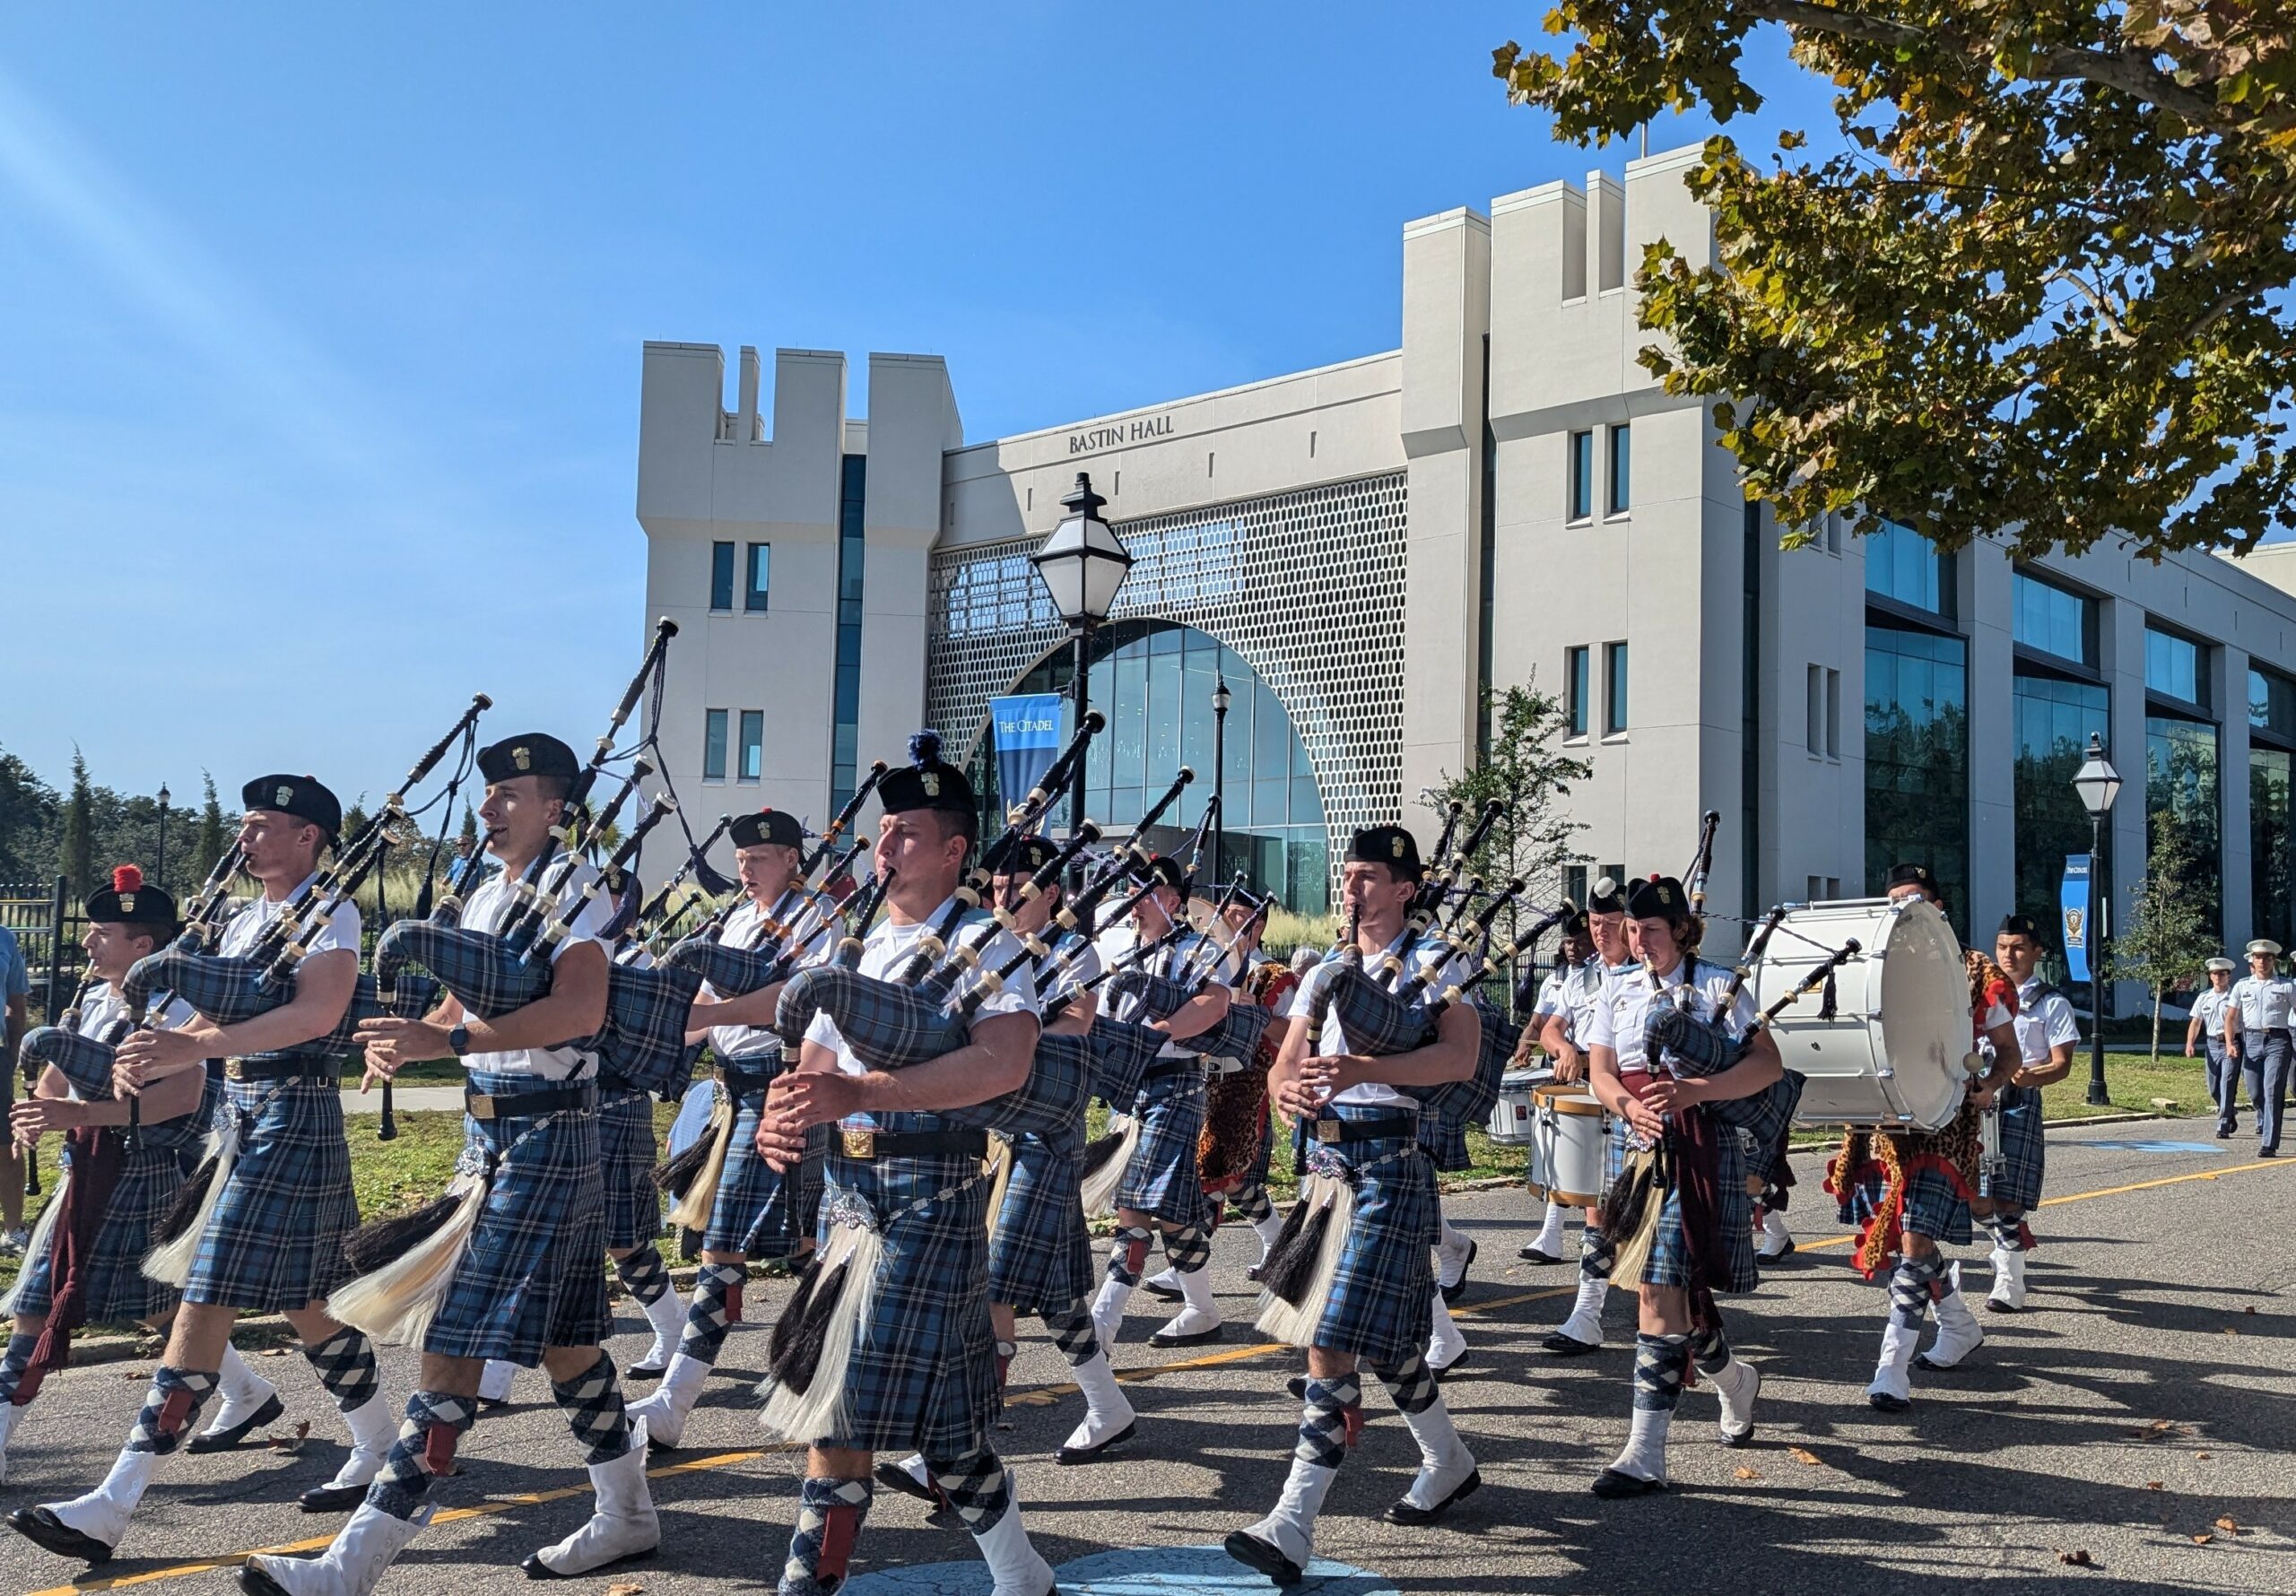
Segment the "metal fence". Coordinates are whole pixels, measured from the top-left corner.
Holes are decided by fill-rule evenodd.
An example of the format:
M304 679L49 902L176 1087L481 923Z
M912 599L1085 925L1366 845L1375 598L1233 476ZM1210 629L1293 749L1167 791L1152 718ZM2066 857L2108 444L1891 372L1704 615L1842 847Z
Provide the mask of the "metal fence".
M0 924L15 936L30 977L29 1008L31 1023L46 1023L69 1000L85 961L81 941L85 919L66 879L59 875L52 884L0 882Z

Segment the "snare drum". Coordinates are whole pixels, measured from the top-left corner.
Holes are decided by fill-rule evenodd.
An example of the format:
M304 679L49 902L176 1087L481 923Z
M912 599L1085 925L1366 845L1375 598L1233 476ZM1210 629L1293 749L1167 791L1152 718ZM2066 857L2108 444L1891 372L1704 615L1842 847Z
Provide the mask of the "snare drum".
M1487 1126L1488 1140L1497 1145L1525 1145L1533 1141L1533 1088L1552 1079L1552 1069L1522 1066L1505 1071Z
M1807 905L1792 909L1780 922L1751 979L1756 1004L1766 1011L1832 951L1854 937L1863 950L1835 971L1833 1017L1822 1018L1823 992L1800 997L1773 1021L1771 1032L1786 1068L1807 1077L1795 1120L1806 1124L1935 1132L1951 1123L1963 1099L1971 1038L1968 977L1963 952L1944 914L1923 898L1869 899Z
M1532 1088L1532 1129L1529 1190L1532 1195L1573 1208L1596 1207L1602 1201L1606 1144L1610 1134L1611 1116L1586 1085L1549 1082Z

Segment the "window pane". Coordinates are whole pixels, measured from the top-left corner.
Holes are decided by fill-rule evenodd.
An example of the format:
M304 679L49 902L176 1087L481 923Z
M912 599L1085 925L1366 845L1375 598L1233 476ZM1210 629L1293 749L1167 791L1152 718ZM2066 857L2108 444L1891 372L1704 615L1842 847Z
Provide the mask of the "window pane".
M710 595L710 608L714 611L725 611L732 609L733 596L735 545L730 542L717 542L712 544L712 568Z
M1590 690L1590 650L1585 647L1568 649L1566 664L1568 731L1570 735L1585 735L1588 728L1591 695Z
M2180 828L2189 863L2182 881L2182 897L2201 906L2211 931L2219 924L2221 862L2217 731L2211 724L2178 717L2148 715L2146 721L2146 759L2147 856L2155 859L2164 827L2173 822Z
M1631 427L1614 426L1609 429L1610 455L1608 473L1608 491L1607 514L1623 514L1630 507Z
M761 759L763 716L761 711L744 710L740 718L740 778L744 781L758 781L761 776Z
M728 711L713 708L705 712L704 779L723 780L726 775L727 729Z
M2066 854L2089 852L2092 823L2070 785L2089 734L2109 735L2109 690L2103 686L2021 672L2014 677L2016 743L2013 790L2016 904L2047 906L2057 899ZM2060 946L2057 915L2043 913L2035 916L2053 950Z
M1929 540L1900 524L1884 521L1880 529L1866 537L1866 589L1902 603L1949 618L1952 613L1950 558L1940 555Z
M747 612L763 612L767 610L770 584L770 543L753 542L748 546L748 567L744 607Z
M2146 685L2151 690L2192 704L2202 704L2201 691L2200 651L2196 643L2149 627L2146 632Z
M2020 571L2013 574L2013 637L2018 644L2086 665L2095 665L2095 602Z
M1573 520L1591 517L1593 500L1593 435L1590 430L1570 434L1569 443L1569 516Z
M2248 717L2251 724L2286 738L2296 738L2296 683L2280 674L2251 667L2248 675Z
M1628 646L1623 642L1606 645L1606 699L1605 733L1618 733L1627 728L1628 721Z

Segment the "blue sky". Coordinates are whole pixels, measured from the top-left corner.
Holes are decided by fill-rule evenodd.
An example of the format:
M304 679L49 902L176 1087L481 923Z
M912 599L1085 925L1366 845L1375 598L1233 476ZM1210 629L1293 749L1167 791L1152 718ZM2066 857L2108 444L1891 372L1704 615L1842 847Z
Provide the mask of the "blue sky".
M497 699L487 726L593 737L641 646L643 539L631 514L640 342L654 339L943 353L972 438L991 438L1395 347L1404 221L1627 157L1560 145L1488 75L1492 45L1542 39L1534 1L1510 5L548 6L11 8L0 24L0 744L59 781L75 742L110 785L194 796L204 767L224 786L282 766L378 795L477 690ZM1756 126L1824 120L1822 95L1773 60L1760 75L1785 91ZM1653 149L1703 136L1695 121L1654 129Z

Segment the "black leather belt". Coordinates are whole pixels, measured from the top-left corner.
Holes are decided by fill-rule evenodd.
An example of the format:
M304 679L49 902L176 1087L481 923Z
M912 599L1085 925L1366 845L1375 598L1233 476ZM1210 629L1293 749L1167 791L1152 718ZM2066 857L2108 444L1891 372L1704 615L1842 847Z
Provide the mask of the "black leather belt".
M483 1121L532 1117L567 1110L595 1111L598 1102L597 1088L593 1082L506 1094L490 1094L466 1089L465 1095L465 1112L472 1117Z
M1364 1118L1319 1117L1314 1121L1314 1139L1318 1144L1328 1145L1385 1140L1413 1140L1418 1136L1420 1115L1414 1111L1398 1111Z
M324 1081L332 1084L339 1081L340 1063L335 1060L272 1060L230 1057L223 1062L223 1076L228 1081L243 1082L296 1080Z
M1184 1059L1165 1059L1153 1063L1144 1071L1141 1079L1144 1083L1188 1074L1204 1072L1206 1066L1205 1059L1199 1056L1191 1056Z
M744 1069L721 1064L713 1070L713 1079L738 1099L744 1099L765 1093L779 1071L774 1069Z
M890 1158L941 1157L980 1158L987 1154L987 1132L973 1126L937 1132L890 1132L839 1126L831 1143L831 1153L858 1162Z

